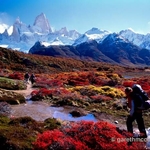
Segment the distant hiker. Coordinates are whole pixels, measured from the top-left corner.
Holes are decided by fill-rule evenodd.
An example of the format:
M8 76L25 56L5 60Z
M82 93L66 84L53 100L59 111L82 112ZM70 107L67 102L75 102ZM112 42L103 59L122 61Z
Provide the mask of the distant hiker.
M127 97L128 102L127 103L127 104L130 109L130 113L127 118L126 123L128 132L133 133L133 121L137 120L136 121L138 125L138 128L140 133L139 138L147 138L147 136L146 132L143 118L142 113L142 109L137 108L141 106L142 99L140 95L133 92L133 89L131 87L127 87L125 90L125 93Z
M32 73L29 80L30 80L32 84L35 83L35 75Z
M28 83L29 77L29 75L27 71L24 76L24 79L26 83Z

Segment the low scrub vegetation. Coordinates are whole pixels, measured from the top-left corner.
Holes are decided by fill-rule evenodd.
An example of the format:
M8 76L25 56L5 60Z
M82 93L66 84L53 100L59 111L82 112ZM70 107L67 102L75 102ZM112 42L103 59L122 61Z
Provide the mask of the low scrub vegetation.
M36 89L32 91L31 96L32 101L45 101L55 105L56 106L72 106L76 108L81 108L98 116L99 114L104 113L119 118L123 118L121 123L125 124L125 118L128 113L124 91L125 87L131 86L135 83L140 84L150 97L150 78L144 68L137 68L123 67L104 63L90 62L70 59L58 58L26 54L21 52L9 50L0 47L0 100L2 101L0 104L0 147L3 149L24 150L26 149L31 150L51 150L53 149L58 150L63 149L78 150L117 149L144 149L145 143L137 142L129 143L124 139L129 138L132 136L124 130L120 130L113 125L107 122L98 121L96 122L87 121L75 122L65 122L59 121L53 118L49 118L42 122L38 122L27 116L18 118L10 116L11 106L7 104L10 103L10 99L14 98L15 104L24 103L26 99L21 95L12 92L15 90L23 90L27 88L27 86L24 82L24 73L28 71L30 73L35 73L36 81L31 87ZM149 117L150 111L148 110L144 112L144 118L146 127L150 127ZM136 76L133 78L133 71ZM117 139L112 142L112 138ZM21 102L18 103L19 97ZM132 73L131 77L129 73ZM121 138L123 141L120 142Z

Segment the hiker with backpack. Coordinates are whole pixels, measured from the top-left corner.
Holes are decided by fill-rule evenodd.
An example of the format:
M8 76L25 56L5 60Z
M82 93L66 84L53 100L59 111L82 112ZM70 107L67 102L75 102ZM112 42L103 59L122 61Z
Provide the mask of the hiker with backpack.
M35 83L35 75L32 73L29 80L30 80L32 85L33 84Z
M127 97L128 102L127 103L128 107L130 108L130 112L127 118L126 123L128 132L132 133L133 135L133 123L136 119L137 125L138 123L138 128L140 133L139 138L147 138L147 136L144 123L143 116L143 112L141 111L143 111L140 107L142 106L143 102L142 96L134 91L134 85L133 88L129 87L128 86L125 90L125 93Z
M24 80L27 84L28 83L29 77L29 75L27 71L24 76Z

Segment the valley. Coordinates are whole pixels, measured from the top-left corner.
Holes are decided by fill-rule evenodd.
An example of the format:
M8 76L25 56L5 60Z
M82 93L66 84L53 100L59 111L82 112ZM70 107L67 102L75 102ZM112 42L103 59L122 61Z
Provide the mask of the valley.
M60 132L60 134L54 134L56 135L67 134L66 128L70 127L70 132L75 131L76 139L89 149L91 148L88 142L83 143L77 138L81 136L78 132L82 126L84 131L88 134L88 138L92 138L88 132L90 126L94 127L91 131L96 140L97 138L94 128L96 127L98 131L97 131L103 138L97 139L105 142L101 144L108 143L109 148L113 144L117 149L123 144L126 149L137 149L140 143L136 142L129 146L127 142L120 143L108 141L114 136L123 138L132 136L127 133L125 124L128 111L125 101L125 97L124 90L126 86L131 86L135 83L140 84L147 93L150 94L150 88L149 67L135 67L125 66L102 62L90 61L86 61L70 58L43 56L33 54L29 54L12 50L1 48L0 51L0 62L1 66L0 71L0 92L1 96L0 111L1 116L0 119L0 124L1 128L0 131L1 139L6 142L0 142L0 146L4 148L11 147L16 150L25 148L30 149L37 149L38 143L37 135L41 135L44 139L47 132ZM24 76L25 72L34 73L36 77L36 82L32 85L24 82ZM150 126L149 117L149 110L144 112L144 120L147 129ZM89 117L88 120L76 121L81 117L85 117L85 116ZM94 140L95 146L101 147L102 145ZM69 135L63 135L64 139L67 139ZM71 140L71 145L76 145L74 141ZM106 133L105 126L107 129L111 135ZM69 117L68 114L72 114L72 118ZM94 118L99 121L93 122ZM140 146L145 146L143 142ZM137 129L137 125L135 124L135 129ZM82 139L86 140L87 136ZM20 138L24 135L24 139Z

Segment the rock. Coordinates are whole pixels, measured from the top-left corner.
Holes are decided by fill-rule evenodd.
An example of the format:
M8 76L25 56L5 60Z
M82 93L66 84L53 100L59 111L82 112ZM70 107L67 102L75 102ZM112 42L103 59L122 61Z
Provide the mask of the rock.
M20 94L15 92L2 89L0 89L0 102L6 102L10 104L16 104L25 103L25 97L24 96Z
M10 115L12 109L11 108L10 104L9 104L6 102L0 102L0 114L4 115L8 115L6 116Z
M74 117L80 117L81 115L82 114L78 111L73 111L69 113Z
M115 108L118 110L120 110L124 108L120 105L119 105Z
M116 124L118 124L118 121L113 122Z

